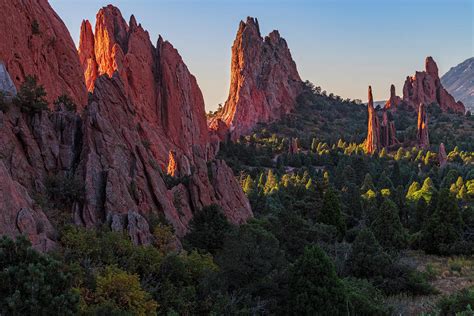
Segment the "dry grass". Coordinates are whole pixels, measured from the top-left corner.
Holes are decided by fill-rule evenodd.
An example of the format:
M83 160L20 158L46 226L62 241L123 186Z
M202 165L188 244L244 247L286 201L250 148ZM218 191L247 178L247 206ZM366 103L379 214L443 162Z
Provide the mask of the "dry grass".
M440 257L432 255L427 255L422 252L413 251L409 251L404 254L403 260L413 266L420 271L426 273L431 283L440 293L436 295L420 296L398 295L387 298L386 303L393 306L393 315L419 315L424 314L435 315L436 306L439 300L444 296L450 295L468 287L474 286L474 257Z

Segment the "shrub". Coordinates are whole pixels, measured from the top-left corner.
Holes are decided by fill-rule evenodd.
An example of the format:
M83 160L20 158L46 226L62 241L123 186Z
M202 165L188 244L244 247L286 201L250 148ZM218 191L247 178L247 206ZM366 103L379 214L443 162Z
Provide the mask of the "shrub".
M59 96L57 100L54 101L55 109L57 111L61 110L61 107L63 107L68 111L72 112L76 112L77 108L77 106L71 98L71 97L65 94L64 94L60 96Z
M218 205L213 204L204 208L195 214L189 225L190 227L189 233L185 237L185 245L191 248L195 248L207 251L214 254L223 247L223 245L226 234L228 234L232 227Z
M30 242L24 237L18 237L15 242L7 237L0 237L0 314L5 315L71 315L76 312L78 300L78 296L72 289L71 276L65 272L60 262L47 255L41 254L31 248Z
M35 21L34 19L31 25L32 33L33 35L37 35L40 34L40 27L38 22L35 18Z
M469 311L471 308L471 314L466 313L466 315L472 315L472 307L474 307L474 286L469 289L465 289L458 293L444 298L440 301L439 305L441 315L458 315L458 313ZM461 315L465 314L460 314Z
M37 81L37 77L33 76L27 76L18 93L14 100L15 105L20 106L21 111L25 113L32 114L40 113L45 110L48 110L48 104L46 100L46 91L42 85L38 85Z

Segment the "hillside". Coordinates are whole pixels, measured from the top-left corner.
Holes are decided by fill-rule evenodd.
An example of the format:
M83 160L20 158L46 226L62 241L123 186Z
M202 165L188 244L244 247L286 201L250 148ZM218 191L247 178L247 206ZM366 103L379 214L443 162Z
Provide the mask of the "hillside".
M447 90L458 100L464 103L467 109L474 111L474 57L468 59L456 66L451 68L446 74L442 76L441 81Z

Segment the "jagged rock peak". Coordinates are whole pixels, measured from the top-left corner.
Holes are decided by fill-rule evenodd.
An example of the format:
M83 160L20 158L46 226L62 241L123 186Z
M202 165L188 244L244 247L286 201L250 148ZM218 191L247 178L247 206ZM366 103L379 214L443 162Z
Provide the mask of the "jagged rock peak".
M396 89L394 84L392 84L390 90L390 97L387 101L385 105L385 109L396 109L401 103L402 102L400 97L396 95Z
M440 107L442 111L446 112L450 111L464 114L465 110L464 104L461 102L456 102L453 96L452 97L442 85L440 80L436 63L432 57L427 57L425 61L425 71L416 72L414 76L408 76L406 79L403 90L403 102L414 109L417 109L419 104L422 103L428 106L436 102Z
M438 69L438 67L436 63L432 57L431 56L427 56L425 60L425 71L429 74L434 78L439 78Z
M277 31L273 31L264 40L261 36L257 19L248 17L246 22L241 22L232 47L231 74L231 81L228 98L222 110L214 117L209 120L209 128L223 140L225 138L220 121L224 122L232 139L236 139L242 135L248 133L259 123L265 123L280 119L294 109L297 97L303 89L303 85L287 44Z
M39 84L43 85L47 93L47 98L52 109L54 101L63 94L68 94L81 109L87 102L87 92L84 82L83 74L75 46L67 28L51 7L47 0L0 0L0 31L0 57L18 89L27 75L37 75Z
M368 128L367 137L365 143L365 149L368 154L372 154L376 152L381 147L380 138L380 125L378 117L376 112L374 108L372 90L371 86L369 86L368 91L368 107L367 105L368 113Z

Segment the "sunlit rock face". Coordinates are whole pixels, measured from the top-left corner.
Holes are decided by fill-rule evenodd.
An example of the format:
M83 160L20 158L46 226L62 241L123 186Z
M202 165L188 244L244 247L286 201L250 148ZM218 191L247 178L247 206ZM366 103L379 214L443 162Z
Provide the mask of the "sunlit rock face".
M221 112L209 122L210 129L222 136L222 124L217 121L224 122L232 139L236 139L242 135L249 133L259 122L269 122L277 120L294 109L297 97L302 90L303 85L287 44L278 31L274 31L262 39L257 19L248 17L246 22L241 22L232 47L231 74L231 82L228 98Z
M393 109L391 110L397 109L397 108L401 103L402 101L400 97L396 95L396 90L395 85L392 84L390 90L390 97L387 101L385 105L385 109Z
M27 75L33 75L37 76L39 83L43 85L47 93L47 98L51 105L60 95L68 94L80 108L87 103L87 93L82 72L74 43L65 25L52 9L47 0L0 0L0 55L0 59L4 64L17 88L21 85Z
M418 144L420 147L425 149L429 147L429 142L428 123L428 119L426 111L426 106L422 103L420 103L418 110L417 132L417 138Z
M414 109L418 109L420 103L427 105L434 103L438 103L442 111L446 112L450 111L463 114L465 112L465 108L462 102L456 102L454 98L446 90L441 83L438 72L438 68L432 57L427 57L425 61L425 71L417 72L412 76L407 77L403 89L403 101L408 105Z
M365 143L365 149L367 153L371 154L381 148L380 137L380 125L378 117L376 112L374 108L373 101L372 89L369 85L368 94L368 128L367 137Z
M135 19L132 15L129 24L124 20L118 8L110 5L102 8L97 14L94 34L88 21L83 22L81 28L81 41L79 47L79 54L82 64L85 78L89 91L93 91L97 77L103 75L112 76L116 71L124 85L124 91L135 107L134 114L141 123L143 136L150 140L151 149L163 164L167 163L169 150L177 147L189 157L193 154L190 145L197 144L205 146L209 143L203 97L195 78L189 71L178 52L171 44L160 37L155 48L151 43L149 35Z

